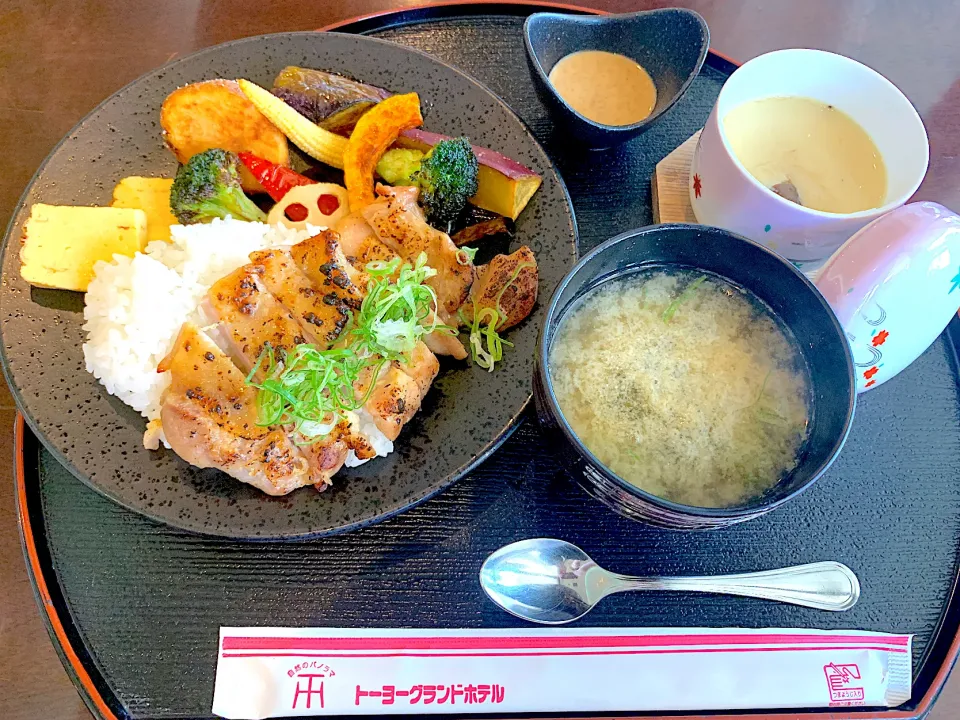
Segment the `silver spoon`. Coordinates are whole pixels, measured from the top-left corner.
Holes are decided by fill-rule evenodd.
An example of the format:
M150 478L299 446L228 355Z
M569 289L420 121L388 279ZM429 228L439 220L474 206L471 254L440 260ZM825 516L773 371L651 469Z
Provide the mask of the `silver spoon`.
M688 577L630 577L609 572L598 565L578 547L564 541L543 538L525 540L502 547L485 561L480 572L481 587L494 602L509 613L529 621L554 625L567 623L581 618L607 595L628 590L669 590L716 593L761 598L832 611L845 611L859 600L860 588L856 575L846 566L836 562L821 562L761 572L714 576Z

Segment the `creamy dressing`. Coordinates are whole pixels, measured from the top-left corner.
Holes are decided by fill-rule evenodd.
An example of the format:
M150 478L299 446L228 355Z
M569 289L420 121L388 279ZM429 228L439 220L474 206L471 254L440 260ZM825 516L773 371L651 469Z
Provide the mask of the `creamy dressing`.
M887 188L887 173L881 154L867 132L849 116L835 107L805 97L774 97L747 102L731 110L723 119L723 128L734 154L744 166L759 182L791 200L809 208L832 213L852 213L879 207L884 204Z
M650 115L656 103L656 87L648 74L638 63L624 55L596 50L586 50L570 54L559 60L549 74L549 78L560 96L575 110L592 121L607 125L623 126L639 122Z

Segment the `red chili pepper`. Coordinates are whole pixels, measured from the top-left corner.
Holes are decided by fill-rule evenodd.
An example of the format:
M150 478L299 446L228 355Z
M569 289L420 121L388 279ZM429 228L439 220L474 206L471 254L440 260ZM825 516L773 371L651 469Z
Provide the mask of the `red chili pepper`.
M297 186L315 184L314 181L288 168L273 163L248 152L239 152L238 156L242 162L259 182L274 201L280 201L290 189Z

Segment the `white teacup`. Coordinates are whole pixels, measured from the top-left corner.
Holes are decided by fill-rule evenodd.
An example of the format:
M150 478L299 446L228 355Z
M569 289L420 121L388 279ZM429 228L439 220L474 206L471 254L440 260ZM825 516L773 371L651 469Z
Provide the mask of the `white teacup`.
M826 259L858 230L876 218L905 203L918 188L926 172L930 149L923 123L911 103L891 82L871 69L844 56L817 50L791 49L768 53L743 64L726 82L702 132L693 159L690 176L690 198L694 214L701 224L718 226L747 237L766 246L791 260L807 262ZM789 96L811 98L840 109L862 126L877 146L887 168L887 192L883 206L855 213L841 214L810 209L784 199L757 181L735 156L723 129L723 120L733 108L752 100Z

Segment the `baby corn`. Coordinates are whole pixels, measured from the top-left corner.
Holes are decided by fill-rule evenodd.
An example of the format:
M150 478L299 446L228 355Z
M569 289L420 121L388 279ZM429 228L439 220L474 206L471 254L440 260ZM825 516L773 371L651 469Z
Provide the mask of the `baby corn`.
M259 111L279 129L297 146L312 157L324 163L337 168L343 168L343 156L347 143L347 139L322 128L315 124L267 90L247 80L239 79L238 82L243 92Z

